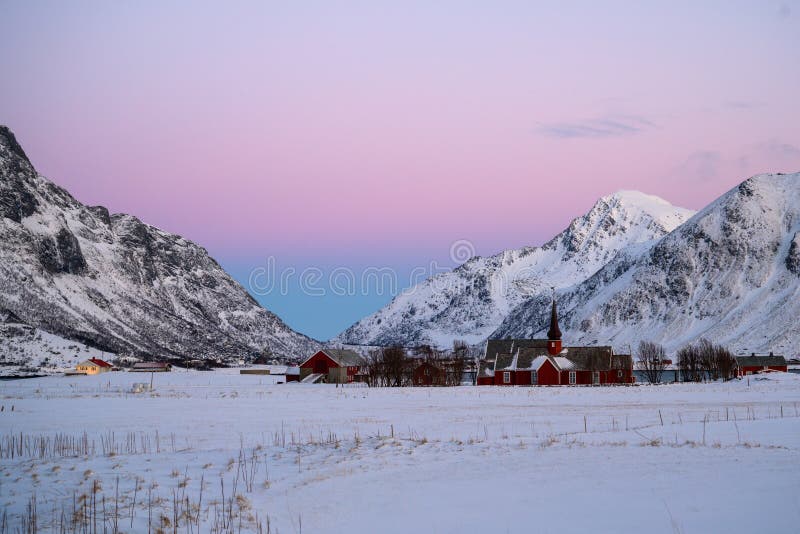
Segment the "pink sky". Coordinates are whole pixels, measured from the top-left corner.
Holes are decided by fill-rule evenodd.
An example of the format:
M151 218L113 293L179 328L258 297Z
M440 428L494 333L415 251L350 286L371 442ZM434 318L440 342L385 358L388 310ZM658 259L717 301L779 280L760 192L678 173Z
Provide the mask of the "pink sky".
M800 4L796 2L641 2L542 2L403 2L390 9L384 2L195 3L4 2L0 19L0 121L13 129L38 169L88 204L102 204L193 239L228 263L275 255L289 262L411 263L445 257L453 239L472 239L482 254L546 241L600 197L620 189L638 189L696 209L755 172L800 170Z

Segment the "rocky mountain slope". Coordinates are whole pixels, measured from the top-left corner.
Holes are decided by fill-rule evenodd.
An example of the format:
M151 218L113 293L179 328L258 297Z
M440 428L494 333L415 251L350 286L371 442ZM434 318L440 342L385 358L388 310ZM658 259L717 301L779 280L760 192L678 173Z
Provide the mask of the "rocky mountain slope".
M289 329L278 317L261 307L198 244L145 224L132 215L112 214L102 206L86 207L64 190L37 173L10 130L0 126L0 313L11 313L24 323L40 330L102 350L123 355L158 358L172 357L240 359L267 349L277 354L305 354L318 343Z
M549 295L551 286L563 289L583 282L613 260L636 257L689 218L694 212L670 204L660 198L633 191L624 191L600 199L587 214L572 221L569 227L543 246L510 250L491 257L474 257L451 272L434 276L396 297L389 305L352 326L336 338L335 342L385 345L395 343L410 345L425 343L446 347L456 339L478 344L493 333L512 311L535 295Z
M758 175L747 180L702 210L639 257L619 257L576 286L559 288L559 306L565 342L569 344L611 343L619 349L635 346L641 338L663 343L669 351L703 336L741 352L773 352L789 355L800 355L800 173ZM493 337L539 337L547 327L548 298L540 296L525 300L510 312Z

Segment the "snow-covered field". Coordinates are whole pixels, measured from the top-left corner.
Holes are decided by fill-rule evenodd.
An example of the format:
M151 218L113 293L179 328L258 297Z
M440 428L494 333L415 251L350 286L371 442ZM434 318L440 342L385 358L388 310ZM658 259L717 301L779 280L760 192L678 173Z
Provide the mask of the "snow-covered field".
M134 382L149 382L150 374L110 373L94 377L50 377L0 383L0 529L13 532L31 515L30 506L35 494L37 524L41 531L61 531L62 525L109 531L148 532L148 525L184 532L459 532L798 532L800 515L800 375L775 374L727 383L601 388L506 388L480 387L379 389L274 383L275 377L237 374L234 370L209 373L181 371L154 376L155 392L130 394Z

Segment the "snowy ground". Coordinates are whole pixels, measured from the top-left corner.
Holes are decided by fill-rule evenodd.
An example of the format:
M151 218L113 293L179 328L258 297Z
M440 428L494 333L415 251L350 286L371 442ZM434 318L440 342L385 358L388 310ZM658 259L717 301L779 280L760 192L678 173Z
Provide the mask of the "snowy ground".
M92 377L51 377L0 383L0 528L3 514L11 528L23 524L35 493L38 528L45 530L72 522L79 529L94 522L109 531L147 532L149 523L181 532L283 532L391 532L798 532L800 515L800 375L777 374L730 383L601 388L505 388L483 387L380 389L272 383L275 377L237 374L232 370L209 373L185 371L154 375L154 393L129 394L134 382L148 382L151 375L119 372Z

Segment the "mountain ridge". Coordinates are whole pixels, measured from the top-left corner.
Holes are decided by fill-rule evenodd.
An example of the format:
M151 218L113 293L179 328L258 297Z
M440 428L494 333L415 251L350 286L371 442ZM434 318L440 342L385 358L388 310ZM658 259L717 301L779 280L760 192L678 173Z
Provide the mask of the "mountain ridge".
M401 294L383 309L361 320L334 338L335 342L372 344L428 344L446 346L456 339L463 339L470 343L480 342L491 334L502 322L506 314L532 294L549 293L551 286L563 287L575 284L587 278L618 255L632 254L664 236L695 212L673 206L665 200L639 192L623 190L600 198L587 213L574 219L567 228L539 247L525 247L504 251L489 257L473 257L449 272L436 275Z
M147 357L215 358L236 359L253 356L265 350L275 353L306 353L320 343L290 329L278 317L260 306L243 287L234 281L202 247L182 237L151 226L130 214L112 214L103 206L84 206L65 189L38 174L11 130L0 125L0 309L11 313L33 327L113 353Z
M718 198L639 257L610 263L578 286L560 291L558 296L564 334L577 343L609 342L619 346L633 346L644 338L663 343L669 351L704 336L740 352L785 351L792 355L800 353L800 331L797 318L800 314L800 269L796 262L800 240L800 173L777 173L752 176ZM547 318L541 299L521 303L492 335L496 337L534 336L543 333Z

